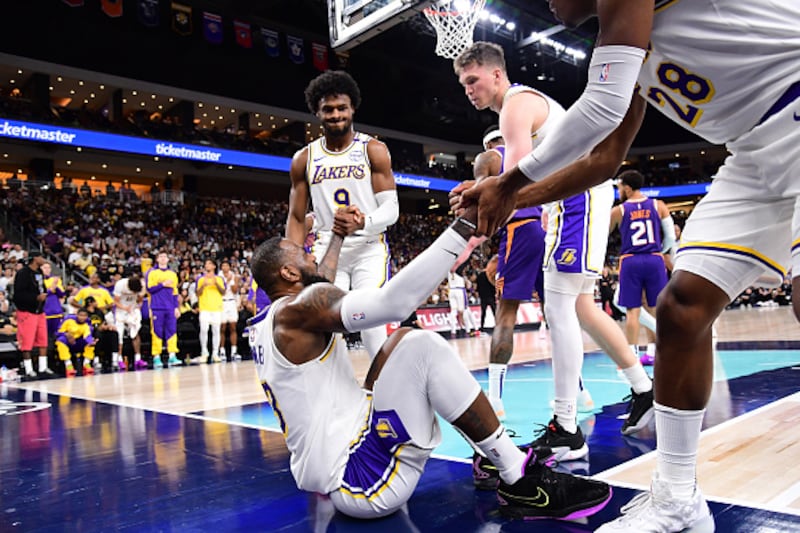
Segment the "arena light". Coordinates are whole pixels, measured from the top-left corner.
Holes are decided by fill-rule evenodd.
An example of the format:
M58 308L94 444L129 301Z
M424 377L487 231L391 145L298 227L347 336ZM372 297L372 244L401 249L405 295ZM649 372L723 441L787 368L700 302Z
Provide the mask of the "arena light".
M533 42L538 42L551 48L559 54L565 54L577 60L582 60L586 58L586 53L582 50L571 47L538 32L532 32L531 35Z

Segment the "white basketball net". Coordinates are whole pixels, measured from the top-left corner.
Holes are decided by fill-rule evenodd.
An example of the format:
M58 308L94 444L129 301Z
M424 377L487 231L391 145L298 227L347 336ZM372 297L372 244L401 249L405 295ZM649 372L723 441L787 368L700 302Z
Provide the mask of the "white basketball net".
M454 59L463 51L473 43L473 31L486 0L440 0L423 11L427 19L437 32L437 42L435 53L443 58Z

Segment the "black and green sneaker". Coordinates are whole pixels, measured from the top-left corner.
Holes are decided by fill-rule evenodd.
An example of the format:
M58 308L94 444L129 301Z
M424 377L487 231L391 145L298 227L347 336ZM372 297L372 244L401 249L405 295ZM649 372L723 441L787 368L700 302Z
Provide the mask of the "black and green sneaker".
M498 484L497 493L501 514L505 517L530 520L550 518L564 520L573 520L592 515L601 510L611 500L612 490L608 484L587 478L556 472L552 470L544 464L545 458L539 459L534 449L529 449L523 468L523 477L511 486L500 480Z

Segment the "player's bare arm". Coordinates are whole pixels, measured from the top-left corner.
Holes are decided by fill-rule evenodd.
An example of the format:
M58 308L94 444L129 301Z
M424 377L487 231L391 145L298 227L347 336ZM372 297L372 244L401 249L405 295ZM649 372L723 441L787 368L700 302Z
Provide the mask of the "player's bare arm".
M382 142L372 139L367 146L367 152L371 167L373 192L377 194L384 191L392 190L396 190L396 184L392 170L390 153L386 145Z
M612 209L610 218L609 231L610 232L617 228L622 220L623 212L623 208L621 204L613 207Z
M526 184L519 192L516 204L518 208L561 200L580 193L603 182L616 174L630 148L643 120L646 104L643 98L636 95L623 121L617 129L593 149L589 154L540 181ZM517 167L504 174L510 174L510 180L519 179L520 174Z
M655 8L655 0L647 0L632 2L625 0L597 0L597 13L599 28L596 46L623 45L646 49L650 40Z
M370 163L371 173L371 183L376 202L378 206L373 212L364 212L361 221L361 228L370 233L383 231L387 227L395 223L399 215L399 206L394 177L391 166L391 159L388 149L384 143L373 139L367 145L367 155Z
M513 167L525 156L532 151L532 133L539 129L547 118L549 111L547 101L541 96L531 92L522 92L509 98L504 104L499 116L499 128L505 142L506 149L505 154L505 164L507 168Z
M478 154L474 162L473 173L475 180L473 181L466 181L462 184L471 184L470 187L482 179L489 176L495 176L499 175L501 171L502 159L499 153L493 150L489 150Z
M306 215L309 204L309 192L308 183L306 177L306 167L308 159L308 147L304 147L293 155L290 170L291 188L289 198L289 211L287 219L285 235L287 239L291 240L299 245L303 244L307 235L306 226Z

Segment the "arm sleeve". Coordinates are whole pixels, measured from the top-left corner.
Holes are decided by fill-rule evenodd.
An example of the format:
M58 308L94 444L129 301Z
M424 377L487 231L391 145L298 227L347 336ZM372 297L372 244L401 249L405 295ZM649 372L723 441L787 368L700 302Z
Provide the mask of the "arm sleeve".
M518 167L523 174L533 181L540 180L578 159L591 150L614 130L621 122L628 110L645 53L643 49L621 45L598 46L593 53L588 72L589 80L582 95L570 108L555 128L541 144L519 162Z
M438 286L447 275L459 254L465 249L467 242L452 229L448 229L428 248L407 265L401 272L381 288L376 288L350 291L342 300L341 309L341 320L346 329L351 332L363 330L395 321L402 321L412 313Z
M661 219L662 235L662 252L667 252L676 244L675 237L674 222L671 216L666 217Z
M394 188L374 194L378 205L377 209L365 216L364 231L371 234L383 232L389 226L393 224L397 221L399 214L399 206L397 192Z

